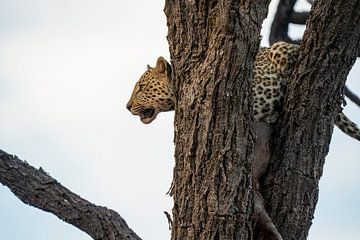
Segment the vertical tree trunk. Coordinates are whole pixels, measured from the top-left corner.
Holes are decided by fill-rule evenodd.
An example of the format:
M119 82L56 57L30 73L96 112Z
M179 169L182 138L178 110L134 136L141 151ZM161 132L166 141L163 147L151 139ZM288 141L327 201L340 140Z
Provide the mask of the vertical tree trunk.
M168 35L173 73L173 86L177 101L175 111L175 163L172 193L174 199L172 239L251 239L252 229L250 218L252 211L251 175L251 165L253 157L253 144L254 140L252 118L252 100L249 80L253 77L252 71L254 59L259 46L261 24L267 13L268 1L217 1L167 0L165 7L169 30Z
M360 0L319 0L314 3L300 49L299 61L293 72L292 83L288 89L283 114L277 125L275 137L276 141L273 148L272 165L262 188L265 195L268 211L284 239L305 240L312 221L318 197L318 186L324 163L328 150L336 114L340 109L340 104L342 100L343 89L346 77L356 59L357 50L360 45Z

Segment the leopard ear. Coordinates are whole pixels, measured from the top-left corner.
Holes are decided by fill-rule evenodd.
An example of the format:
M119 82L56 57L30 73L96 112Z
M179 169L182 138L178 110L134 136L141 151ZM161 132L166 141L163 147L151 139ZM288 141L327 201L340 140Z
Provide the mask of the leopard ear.
M153 69L148 63L147 66L147 70L149 70Z
M170 67L171 68L169 63L161 56L157 59L155 70L156 69L157 72L161 74L166 74L170 72L171 71Z

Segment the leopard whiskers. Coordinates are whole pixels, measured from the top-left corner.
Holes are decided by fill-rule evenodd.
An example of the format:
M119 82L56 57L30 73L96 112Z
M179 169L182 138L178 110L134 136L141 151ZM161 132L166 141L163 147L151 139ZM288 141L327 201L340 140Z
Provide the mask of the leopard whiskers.
M137 106L133 106L132 109L133 112L140 112L144 111L144 107L141 105L135 105Z

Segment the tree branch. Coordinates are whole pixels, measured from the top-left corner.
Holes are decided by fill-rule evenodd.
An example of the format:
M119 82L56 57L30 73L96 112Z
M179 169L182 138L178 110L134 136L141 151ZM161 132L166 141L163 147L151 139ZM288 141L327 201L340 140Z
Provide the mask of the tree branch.
M347 97L358 106L360 107L360 98L354 93L346 86L345 87L344 92L346 97Z
M283 41L293 43L295 42L288 36L288 27L291 19L293 15L293 8L297 0L280 0L278 6L274 19L271 26L271 30L270 34L269 39L270 44L274 44L272 43L279 41ZM295 14L295 18L296 16L298 14Z
M87 233L94 239L111 240L127 239L128 240L138 240L140 239L128 226L123 218L116 212L105 207L97 206L83 199L63 186L56 180L50 176L40 168L39 170L20 160L15 156L10 155L0 150L0 182L11 190L19 199L25 203L51 213L68 223L73 225Z
M296 24L305 25L310 13L308 12L292 12L291 16L290 17L289 22L292 23Z

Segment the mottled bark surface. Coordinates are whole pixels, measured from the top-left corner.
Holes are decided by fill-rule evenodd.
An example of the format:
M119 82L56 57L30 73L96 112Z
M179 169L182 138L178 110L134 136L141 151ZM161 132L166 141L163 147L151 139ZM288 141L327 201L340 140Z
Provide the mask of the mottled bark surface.
M10 155L0 150L0 182L5 185L21 200L25 203L51 213L55 215L66 222L71 224L89 234L93 239L100 240L138 240L140 239L127 225L120 215L114 211L105 207L97 206L83 199L66 188L45 172L42 169L38 170L20 160L15 156Z
M344 84L348 73L355 61L360 40L360 1L336 0L327 1L323 0L314 3L307 27L300 49L301 53L293 75L292 83L288 89L283 113L276 129L275 143L273 148L272 163L263 187L268 211L284 239L304 240L307 236L312 220L318 197L318 184L322 173L324 161L327 154L333 128L335 114L340 108Z
M268 1L173 1L167 0L165 8L169 29L168 36L173 74L173 86L177 101L175 111L175 163L172 193L174 199L172 239L197 239L251 239L252 229L250 218L252 212L251 171L251 164L253 157L253 144L254 138L252 120L252 101L249 81L253 76L252 71L254 59L259 46L261 24L267 13Z
M278 7L272 23L269 38L270 45L278 41L282 41L299 44L302 40L300 38L295 40L291 39L288 34L288 31L290 23L305 25L307 20L309 16L309 12L298 12L294 11L294 7L298 0L279 0ZM358 96L354 93L346 86L344 92L346 97L347 97L356 104L360 107L360 100ZM357 57L360 57L360 45L358 49ZM313 1L307 1L311 4Z

